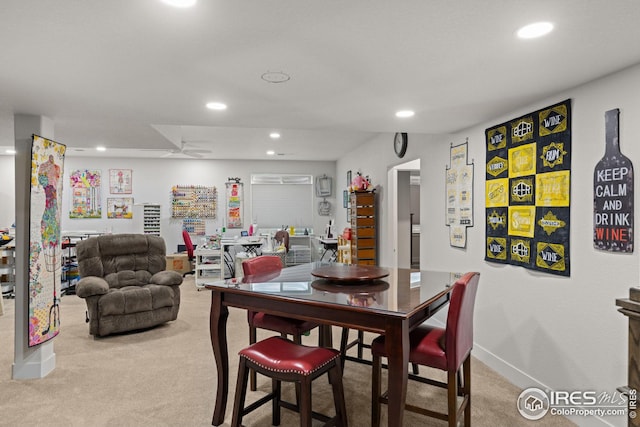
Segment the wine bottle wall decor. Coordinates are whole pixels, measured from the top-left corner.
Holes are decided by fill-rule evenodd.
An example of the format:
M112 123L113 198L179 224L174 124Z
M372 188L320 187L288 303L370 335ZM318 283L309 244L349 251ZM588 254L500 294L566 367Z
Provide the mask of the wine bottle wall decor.
M605 155L597 164L594 170L594 247L603 251L633 253L633 230L634 216L633 193L633 169L632 162L620 152L619 129L619 109L613 109L605 112Z

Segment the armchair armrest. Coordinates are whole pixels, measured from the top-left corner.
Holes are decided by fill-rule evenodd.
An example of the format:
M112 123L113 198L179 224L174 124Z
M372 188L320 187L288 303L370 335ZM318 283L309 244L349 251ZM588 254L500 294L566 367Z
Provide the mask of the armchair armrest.
M175 285L179 285L182 283L183 279L182 275L176 271L168 270L164 270L166 271L161 271L153 275L150 280L150 283L160 285L168 285L166 286Z
M80 279L76 285L76 295L82 298L87 298L93 296L106 294L108 292L109 286L106 280L100 277L94 276L87 276Z

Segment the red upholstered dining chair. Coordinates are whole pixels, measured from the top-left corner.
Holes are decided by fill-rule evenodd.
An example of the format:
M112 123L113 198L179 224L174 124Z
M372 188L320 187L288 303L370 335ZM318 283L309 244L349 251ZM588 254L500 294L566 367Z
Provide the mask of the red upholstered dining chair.
M464 426L470 427L471 423L471 351L473 344L473 318L475 301L479 279L479 273L470 271L453 284L445 329L441 328L421 325L410 333L410 347L409 362L441 370L447 372L447 383L410 374L408 378L424 383L448 389L448 410L446 414L407 404L404 409L447 421L450 427L457 426L460 415L464 412ZM378 427L380 423L380 403L387 403L386 394L381 395L381 358L386 357L385 336L378 336L371 344L373 359L372 402L372 426ZM459 407L457 401L458 395L463 398Z
M300 413L300 427L312 427L312 417L326 422L325 426L348 427L348 419L346 409L339 356L339 352L333 349L300 345L279 337L269 337L244 349L239 352L240 358L231 427L241 427L243 416L272 401L272 425L280 425L280 410L282 406ZM327 372L333 391L336 416L332 418L312 411L312 381ZM272 392L251 404L245 407L247 379L250 369L255 370L272 379ZM281 381L295 383L297 392L296 404L281 399Z
M257 328L269 330L277 332L284 338L292 334L294 343L301 344L301 336L319 325L312 322L263 313L261 312L248 311L247 316L249 327L249 340L251 345L257 342ZM247 259L242 264L243 272L245 276L263 274L275 271L281 270L283 266L280 256L266 255L256 257ZM253 369L250 375L250 390L256 391L256 375Z
M183 277L189 274L195 274L194 263L195 258L194 253L194 247L189 234L184 228L182 232L183 239L191 268L191 271L183 274Z

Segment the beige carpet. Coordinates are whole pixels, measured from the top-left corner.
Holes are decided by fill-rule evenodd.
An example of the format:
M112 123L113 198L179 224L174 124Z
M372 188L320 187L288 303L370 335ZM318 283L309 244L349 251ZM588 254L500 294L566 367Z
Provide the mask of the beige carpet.
M178 319L165 325L142 332L95 339L88 334L88 326L85 322L85 302L74 295L64 296L61 303L62 332L55 339L56 369L43 380L11 380L11 371L14 349L14 300L4 300L4 315L0 316L0 426L96 427L147 426L211 426L216 376L208 329L209 292L196 290L192 278L188 277L182 287L182 302ZM547 415L542 421L530 422L520 416L516 408L516 399L521 390L510 384L480 362L474 360L472 367L472 424L476 426L574 426L565 418ZM370 426L370 366L347 362L344 380L350 426ZM234 391L237 368L237 351L249 343L245 311L231 309L228 323L231 375L230 391ZM440 391L423 385L409 384L408 401L444 407L445 395ZM331 389L327 381L315 380L314 385L314 410L328 414L333 414ZM243 425L248 426L269 426L272 416L268 405L245 417ZM404 426L447 426L443 421L430 419L406 412ZM283 409L282 426L299 426L297 414ZM259 377L259 392L250 393L248 400L261 396L270 388L270 381ZM231 392L224 426L229 426L233 399ZM293 388L287 384L284 397L292 400ZM318 342L313 334L304 341L312 345ZM386 409L383 405L382 425L387 425ZM334 342L339 343L339 328L335 328Z

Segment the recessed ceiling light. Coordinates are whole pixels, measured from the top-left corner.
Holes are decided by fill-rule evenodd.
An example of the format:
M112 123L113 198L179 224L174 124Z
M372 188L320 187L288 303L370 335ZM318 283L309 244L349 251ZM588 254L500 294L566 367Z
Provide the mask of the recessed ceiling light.
M227 105L223 103L219 102L210 102L206 104L206 106L208 109L217 110L225 110L227 109Z
M275 139L281 138L280 137L281 135L280 134L276 132L273 132L269 134L270 138Z
M266 153L266 154L271 156L274 155L275 155L275 151L271 150L268 150Z
M553 30L553 24L549 22L536 22L538 23L533 23L520 28L517 32L517 35L519 38L528 39L540 37L547 34Z
M104 152L106 151L106 147L102 146L97 146L96 149L97 151Z
M396 117L403 118L413 117L415 114L415 112L411 110L401 110L396 112Z
M5 151L7 155L8 154L9 154L13 155L17 153L17 151L13 149L8 149Z
M197 0L161 0L166 4L176 7L181 8L186 8L194 6L196 4Z

